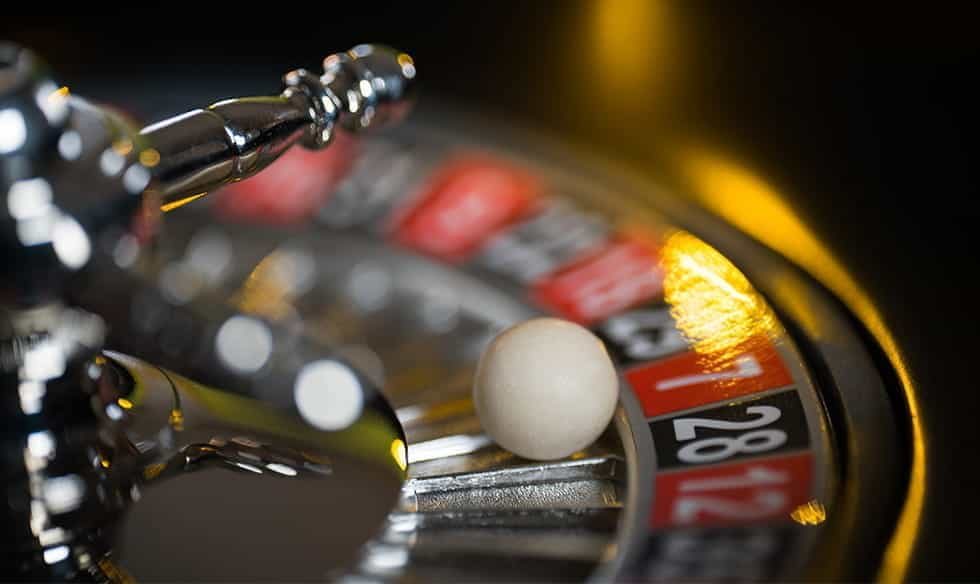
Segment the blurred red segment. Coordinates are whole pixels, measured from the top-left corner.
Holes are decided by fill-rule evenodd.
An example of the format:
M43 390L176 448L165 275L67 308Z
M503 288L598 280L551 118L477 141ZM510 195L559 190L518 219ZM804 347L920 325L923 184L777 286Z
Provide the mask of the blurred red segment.
M288 151L266 169L253 177L226 187L217 193L217 208L219 213L227 217L265 223L286 224L304 221L313 216L329 197L336 186L349 170L356 152L356 140L344 132L338 132L333 141L325 150L314 151L297 146Z
M521 169L499 160L481 156L468 156L453 161L442 168L425 187L425 191L412 208L395 224L394 237L401 244L449 261L462 261L481 247L494 234L527 215L536 208L542 188L541 180Z
M532 295L537 303L568 319L585 324L606 318L620 311L645 301L661 296L663 291L663 270L659 263L659 253L652 238L630 235L622 235L597 252L538 280L533 286Z

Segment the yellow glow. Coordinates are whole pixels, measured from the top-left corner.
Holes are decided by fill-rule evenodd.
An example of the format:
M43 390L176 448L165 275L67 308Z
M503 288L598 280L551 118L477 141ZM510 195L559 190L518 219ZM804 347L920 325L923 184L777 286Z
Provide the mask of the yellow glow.
M133 584L137 581L127 571L115 564L111 559L103 557L97 563L102 573L111 584Z
M70 90L67 86L63 86L49 94L48 99L50 101L59 101L68 98L70 94Z
M596 52L599 68L594 72L606 88L605 94L617 94L621 97L630 97L637 91L637 87L654 78L664 77L664 70L670 61L667 54L666 40L670 32L666 17L666 3L653 0L604 0L595 2L593 19Z
M419 418L413 418L406 423L414 423L419 419L427 423L467 413L472 413L473 409L473 402L469 397L440 403L426 409L424 415Z
M178 408L172 408L168 421L168 422L173 429L181 432L184 428L184 417L182 411Z
M282 261L282 254L274 251L262 259L252 271L232 299L239 309L247 313L259 315L275 320L283 318L290 311L292 296L293 264L287 261Z
M399 468L404 472L407 468L407 451L405 443L399 439L395 439L391 442L390 451L392 456Z
M331 466L331 461L328 457L305 451L302 454L304 458L315 464L323 466Z
M158 165L160 161L160 154L156 149L150 148L142 150L139 154L139 160L141 164L147 167L154 167Z
M815 236L784 201L780 194L763 180L737 164L700 149L681 151L679 163L693 186L692 193L701 204L751 236L784 255L813 275L836 294L861 321L874 337L896 371L909 408L912 434L912 464L907 495L896 529L886 551L877 579L885 582L900 582L904 580L913 546L917 538L926 489L926 440L919 414L919 407L913 379L906 362L888 326L865 292L822 242Z
M166 465L163 463L155 463L145 467L142 472L144 480L151 480L155 478L164 470Z
M122 156L126 156L132 152L133 148L133 142L128 138L120 138L113 142L112 147L118 154Z
M804 289L805 285L801 281L786 274L780 274L773 275L769 283L770 288L774 291L774 296L779 298L781 305L785 307L804 328L817 338L823 338L826 333L825 323L815 312L814 308L809 304L809 293Z
M182 199L161 205L160 209L164 212L169 212L204 196L208 194L207 191L193 195L191 195Z
M100 459L100 465L104 468L108 468L111 466L111 462L108 460L104 458Z
M814 526L823 523L826 519L827 514L826 509L823 504L816 500L812 500L794 509L789 516L796 522L802 525Z
M764 300L754 289L742 273L714 248L687 232L679 231L670 236L663 247L662 260L664 271L664 294L678 327L696 351L719 363L731 361L747 342L777 328L776 319Z
M133 403L129 400L124 398L120 398L118 399L117 400L117 404L124 409L130 409L133 407Z

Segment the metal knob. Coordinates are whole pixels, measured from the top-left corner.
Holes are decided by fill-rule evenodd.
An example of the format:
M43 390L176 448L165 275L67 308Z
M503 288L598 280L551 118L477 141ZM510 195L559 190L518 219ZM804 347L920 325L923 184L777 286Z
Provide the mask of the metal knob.
M155 171L162 204L172 204L208 191L224 184L249 177L267 166L297 141L307 148L318 149L329 144L338 123L349 131L359 131L399 119L406 111L415 76L415 67L409 56L389 48L372 45L361 45L347 52L329 56L324 61L324 72L320 77L300 68L284 75L284 90L280 96L242 98L220 101L204 109L195 110L146 127L139 133L155 146L161 157Z
M163 204L174 203L257 173L293 145L325 148L338 126L354 132L398 119L405 112L415 76L411 57L390 49L365 45L326 59L321 77L299 70L287 74L281 95L228 100L140 129L111 109L92 106L55 82L38 58L22 48L0 44L0 417L5 427L0 444L8 503L0 512L0 521L10 527L0 555L0 579L114 580L111 559L120 516L140 497L141 488L158 485L162 479L198 470L238 468L265 475L328 477L330 467L308 457L336 435L346 436L348 452L370 460L397 480L392 499L405 472L404 433L384 394L329 347L282 325L212 299L197 299L178 306L159 296L156 284L118 260L114 251L148 233ZM173 383L162 390L171 418L149 418L149 424L164 423L153 446L133 444L125 426L144 412L122 365L105 357L104 343L145 360L168 379L165 369L185 376L248 408L253 420L274 420L283 431L275 442L227 444L220 435L205 443L176 444L171 435L184 425L184 416ZM143 309L187 325L187 344L174 351L163 342L169 327L141 326L132 317ZM329 386L340 390L343 400L329 403L294 397ZM241 346L240 339L258 339L259 345ZM251 464L261 460L265 471ZM230 423L237 430L244 421Z
M173 205L261 171L295 143L314 149L327 147L338 125L349 131L359 131L399 119L408 108L416 71L410 56L389 48L366 44L326 58L322 76L300 69L284 75L284 90L277 96L239 98L221 101L203 109L194 110L137 130L129 121L109 109L92 106L55 82L39 59L24 48L0 44L0 193L6 194L0 212L0 312L35 308L61 300L68 276L88 264L93 252L112 245L104 239L129 230L138 216L151 222L161 205ZM16 315L0 315L0 339L17 330Z

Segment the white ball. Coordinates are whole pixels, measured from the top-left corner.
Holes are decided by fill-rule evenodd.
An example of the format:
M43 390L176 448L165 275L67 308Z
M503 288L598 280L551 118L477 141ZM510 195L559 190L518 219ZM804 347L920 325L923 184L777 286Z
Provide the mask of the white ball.
M593 443L608 425L615 411L618 399L618 380L616 371L601 341L588 330L574 323L553 318L538 318L521 323L506 330L495 338L481 357L474 381L473 396L475 407L484 429L499 445L522 457L539 460L551 460L565 457Z

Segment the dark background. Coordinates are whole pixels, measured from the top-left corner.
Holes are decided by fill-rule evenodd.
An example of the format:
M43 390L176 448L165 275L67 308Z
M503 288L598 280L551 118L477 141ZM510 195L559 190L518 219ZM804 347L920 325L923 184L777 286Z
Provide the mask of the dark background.
M95 15L54 20L49 16L8 17L0 26L0 36L36 47L78 94L111 78L121 95L144 74L173 76L175 93L192 84L268 71L272 90L276 75L300 65L315 68L321 56L360 42L380 41L410 52L418 63L426 94L444 97L556 136L654 175L662 170L666 146L676 137L692 137L733 153L786 197L870 293L903 348L921 397L929 460L926 512L910 575L915 580L970 579L980 575L973 553L978 487L977 381L973 361L979 327L976 242L980 211L975 195L979 93L973 83L980 65L975 17L952 3L881 4L856 10L847 4L802 8L795 3L689 2L662 3L610 0L599 2L494 2L415 6L341 3L218 6L221 13L202 16L203 6L140 5L111 16L131 22L101 20Z

